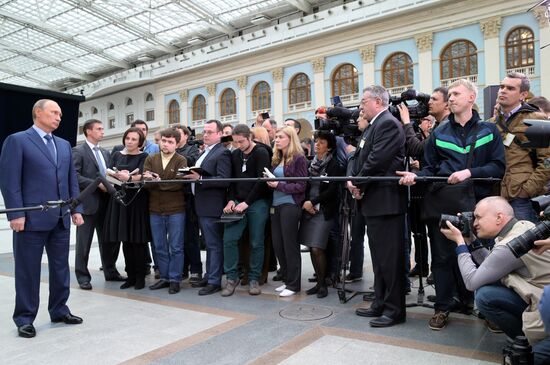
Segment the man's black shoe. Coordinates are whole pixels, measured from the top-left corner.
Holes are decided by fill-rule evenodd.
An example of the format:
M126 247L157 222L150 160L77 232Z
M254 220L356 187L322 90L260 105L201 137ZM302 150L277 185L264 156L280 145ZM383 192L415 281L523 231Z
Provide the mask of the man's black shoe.
M379 328L384 327L388 327L405 322L405 318L404 318L397 320L392 318L385 315L383 315L370 321L369 323L371 327L375 327Z
M363 295L363 301L374 301L375 297L375 296L374 292L367 292L367 293Z
M105 279L107 281L109 281L122 282L127 280L127 278L122 276L119 274L116 275Z
M356 315L366 317L377 317L382 316L382 311L378 311L371 308L358 308L356 311Z
M152 290L156 290L169 287L170 285L170 283L164 280L160 280L155 283L149 286L149 289Z
M204 278L200 280L201 281L191 283L191 286L194 288L202 288L207 286L208 284L208 279L206 278Z
M90 282L84 282L79 284L79 287L84 290L91 290L92 288L92 286Z
M62 322L66 324L81 324L83 321L83 319L79 317L74 315L69 312L69 313L64 316L60 318L52 319L51 322L56 323L60 323Z
M32 338L36 336L36 331L33 325L34 324L26 324L18 327L18 335L19 337L28 338Z
M207 284L206 286L199 290L198 295L202 296L207 295L213 294L219 291L221 291L221 286L219 285Z
M178 282L170 282L169 287L169 294L175 294L179 292L180 290L180 283Z
M436 295L429 295L426 297L429 302L435 303L436 301Z

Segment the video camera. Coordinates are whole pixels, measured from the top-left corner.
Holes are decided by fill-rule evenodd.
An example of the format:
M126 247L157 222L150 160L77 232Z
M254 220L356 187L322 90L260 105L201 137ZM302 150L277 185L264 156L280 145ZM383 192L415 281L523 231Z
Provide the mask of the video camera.
M198 147L202 146L205 143L201 140L197 140L196 137L196 132L194 128L188 127L188 128L190 131L190 135L187 142L188 145L195 145Z
M315 130L329 130L338 136L342 136L347 144L356 145L357 143L357 139L362 133L358 127L357 120L360 112L358 107L348 108L344 107L339 96L335 96L331 98L333 107L327 108L326 112L328 119L320 118L316 118L314 121Z
M430 95L423 93L418 92L413 89L408 89L399 96L390 96L390 103L389 110L396 119L401 120L400 112L397 106L404 102L407 107L411 121L419 121L423 118L429 115L429 108L428 103L430 99Z

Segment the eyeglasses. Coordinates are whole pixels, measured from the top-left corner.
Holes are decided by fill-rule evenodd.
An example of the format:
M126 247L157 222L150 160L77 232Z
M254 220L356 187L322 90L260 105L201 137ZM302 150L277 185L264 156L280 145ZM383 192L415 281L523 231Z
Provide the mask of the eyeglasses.
M203 131L203 134L207 134L207 135L219 133L220 132L214 131Z

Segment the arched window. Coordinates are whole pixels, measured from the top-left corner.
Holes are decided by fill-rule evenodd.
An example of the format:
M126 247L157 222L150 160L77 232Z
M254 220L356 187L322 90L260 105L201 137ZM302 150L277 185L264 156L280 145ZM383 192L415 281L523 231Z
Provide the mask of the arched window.
M442 51L440 59L440 74L442 80L455 78L473 75L477 75L478 71L477 58L477 50L472 42L465 40L458 40L451 43Z
M530 66L534 65L535 61L534 46L534 35L531 29L524 27L519 27L512 30L508 35L506 39L506 64L508 69Z
M108 110L114 110L114 104L112 103L108 103Z
M397 52L390 55L383 64L382 77L383 75L383 86L386 88L392 88L410 85L414 84L413 71L413 65L411 57L407 53Z
M133 105L133 100L130 98L129 97L126 101L126 106L130 106Z
M271 105L270 85L265 81L261 81L254 86L252 93L252 111L270 109Z
M168 111L168 116L169 124L179 124L180 122L180 108L179 104L176 100L172 100L169 104Z
M307 75L303 73L299 73L290 80L289 86L289 104L296 104L311 101L311 88L309 79Z
M200 94L193 99L192 108L192 120L201 120L206 119L206 101L204 96Z
M221 95L220 98L220 116L232 115L236 114L236 98L234 90L230 88L224 90Z
M356 68L351 64L343 64L335 70L333 74L332 81L332 95L346 95L355 94L359 93L358 73Z
M145 102L155 101L154 100L153 95L151 93L147 93L145 98Z
M91 110L91 114L94 115L98 113L98 109L96 107L92 107Z

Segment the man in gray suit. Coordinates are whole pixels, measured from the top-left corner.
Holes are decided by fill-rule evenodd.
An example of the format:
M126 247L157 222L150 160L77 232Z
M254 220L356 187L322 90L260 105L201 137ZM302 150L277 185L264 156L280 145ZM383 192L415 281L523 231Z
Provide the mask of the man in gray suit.
M100 184L97 190L82 202L84 223L76 229L75 272L80 288L84 290L92 290L91 277L88 267L88 262L91 245L95 229L97 233L102 264L106 281L125 281L116 268L116 262L121 244L103 246L103 222L109 198L104 185ZM83 131L86 138L85 142L73 148L73 159L77 175L80 190L82 191L100 175L105 176L105 170L110 164L110 155L108 151L98 145L104 134L104 130L102 122L96 119L91 119L84 122Z

